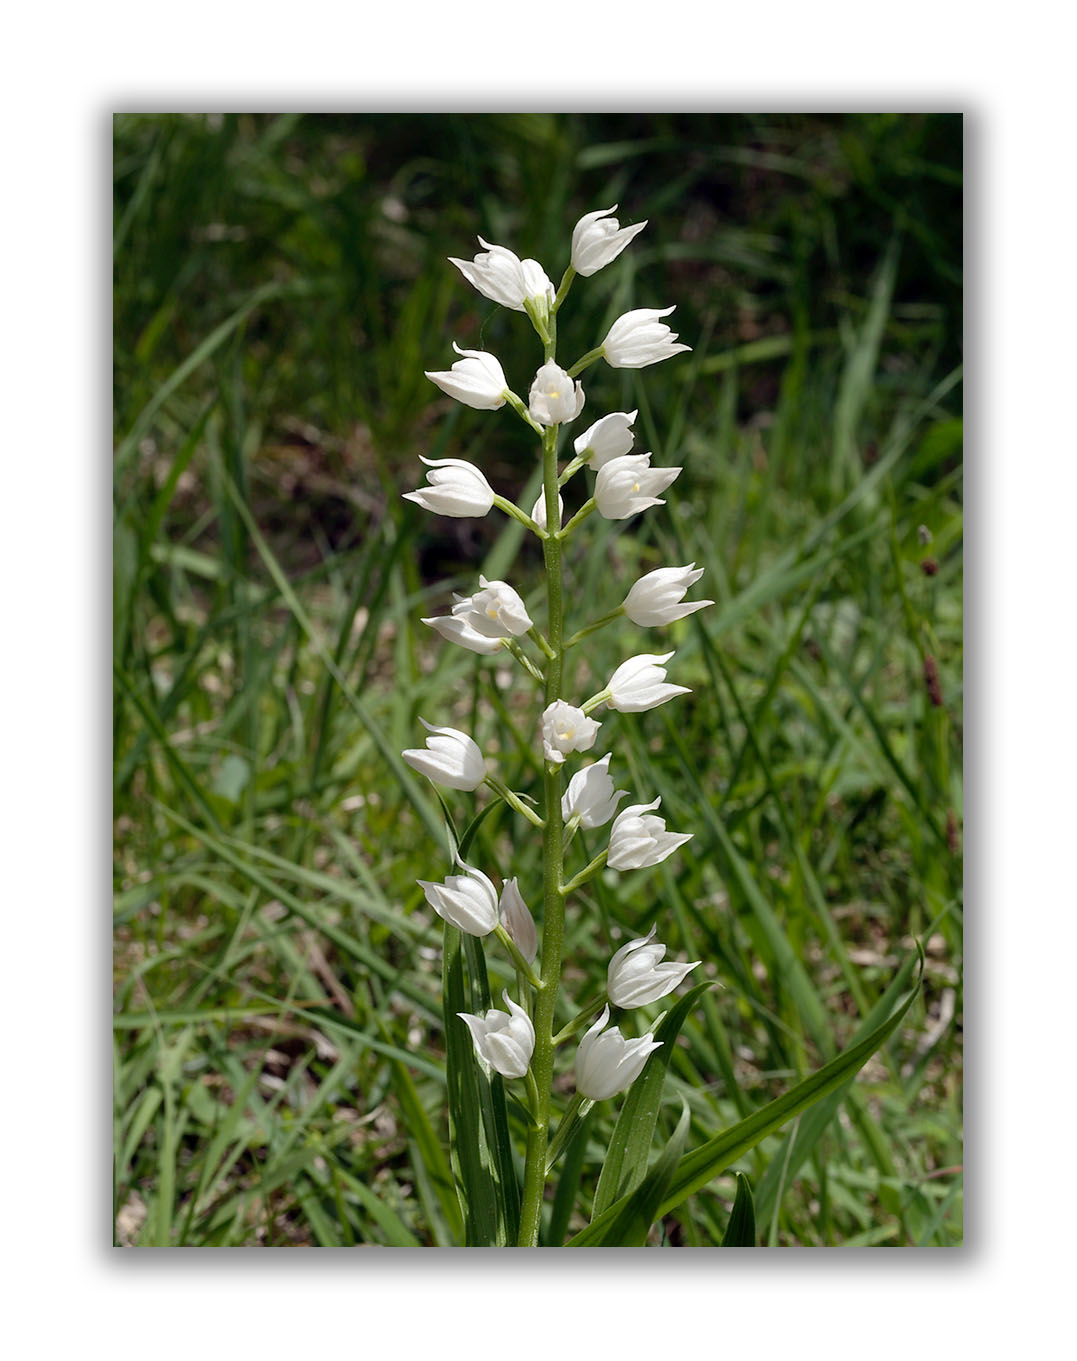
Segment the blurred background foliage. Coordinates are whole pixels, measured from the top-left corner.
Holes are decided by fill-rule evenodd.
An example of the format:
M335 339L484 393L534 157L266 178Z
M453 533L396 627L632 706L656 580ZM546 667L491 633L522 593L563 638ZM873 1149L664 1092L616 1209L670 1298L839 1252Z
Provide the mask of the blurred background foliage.
M442 810L398 758L419 736L418 716L474 731L515 789L537 788L534 697L499 665L438 643L420 622L486 574L507 576L539 609L540 557L502 517L451 521L422 514L399 495L423 482L419 455L474 460L499 491L530 507L539 487L532 436L509 412L475 413L445 399L422 374L451 365L451 343L492 349L524 394L539 359L525 321L475 295L445 258L473 256L479 235L539 259L556 282L567 262L570 228L582 213L618 202L620 221L650 224L616 264L573 287L559 330L562 363L591 348L621 311L677 304L671 322L693 353L640 373L590 369L582 428L605 411L639 409L637 447L685 467L662 509L628 524L601 523L569 560L571 629L615 606L636 576L661 564L697 562L715 607L643 641L630 625L596 634L575 662L580 694L632 651L677 649L675 680L694 688L683 709L608 720L602 732L625 784L696 838L672 861L639 875L597 881L570 918L566 1013L599 979L612 948L656 922L672 953L700 959L718 984L687 1025L667 1085L668 1110L692 1109L691 1146L764 1103L846 1044L922 938L928 954L925 987L903 1027L845 1095L741 1160L755 1192L761 1244L955 1244L961 1237L961 545L962 125L959 115L292 114L117 115L114 130L116 1242L143 1245L450 1244L460 1229L447 1163L438 927L414 882L448 871ZM536 908L540 849L498 812L483 823L476 863L519 880ZM703 1246L720 1241L735 1187L722 1177L663 1222L654 1242ZM583 1204L591 1194L612 1112L595 1122L578 1171ZM555 1206L548 1241L571 1228ZM449 796L459 826L471 796Z

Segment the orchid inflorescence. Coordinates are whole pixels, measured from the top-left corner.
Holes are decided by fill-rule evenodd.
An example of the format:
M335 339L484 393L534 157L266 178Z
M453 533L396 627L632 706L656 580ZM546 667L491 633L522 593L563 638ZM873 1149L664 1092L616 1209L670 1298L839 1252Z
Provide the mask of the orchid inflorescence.
M521 1000L504 995L508 1012L460 1013L481 1062L507 1079L526 1079L532 1120L526 1156L520 1243L535 1243L545 1174L554 1049L597 1016L576 1048L576 1103L600 1102L628 1089L659 1045L652 1031L634 1040L609 1027L610 1004L623 1009L645 1006L671 993L699 963L662 962L667 948L650 933L621 947L609 962L606 989L565 1028L555 1033L554 1015L561 978L565 898L604 869L622 872L658 865L691 837L667 830L657 800L620 807L628 791L615 789L609 754L574 771L564 788L565 769L598 741L602 722L591 714L600 709L639 714L690 691L665 679L675 653L639 653L616 667L601 691L578 703L562 694L564 650L575 640L623 615L641 628L663 627L714 602L683 600L703 573L693 563L650 571L632 586L619 609L564 641L561 545L593 511L610 520L625 520L657 505L682 468L651 466L651 453L633 453L635 411L604 414L572 442L572 458L562 470L558 463L558 431L578 418L587 400L577 375L602 358L613 368L641 368L689 350L662 321L674 308L633 310L616 319L599 345L566 371L556 361L556 318L575 277L592 275L615 259L647 223L621 227L612 207L584 215L572 233L571 261L557 289L539 263L487 242L473 260L450 260L476 290L501 306L527 314L544 347L544 357L524 400L511 389L500 361L484 350L453 348L460 357L448 370L425 374L449 396L473 408L493 411L507 405L542 439L543 492L529 513L495 492L481 469L461 459L426 460L428 485L405 496L439 516L482 517L495 506L524 524L542 543L547 581L547 635L540 634L521 597L508 582L481 577L475 594L457 598L449 615L422 620L448 641L485 656L508 650L544 688L544 708L535 731L543 756L544 801L541 814L491 776L480 747L466 732L428 724L425 747L403 751L404 761L439 786L472 792L484 783L543 832L542 974L533 972L541 937L515 877L505 880L500 892L480 869L457 858L459 872L438 883L418 881L431 908L450 925L474 937L497 935L515 963ZM610 824L608 848L566 884L563 852L579 828L591 830ZM594 475L594 493L566 525L560 489L586 466ZM529 637L543 655L537 664L522 648Z

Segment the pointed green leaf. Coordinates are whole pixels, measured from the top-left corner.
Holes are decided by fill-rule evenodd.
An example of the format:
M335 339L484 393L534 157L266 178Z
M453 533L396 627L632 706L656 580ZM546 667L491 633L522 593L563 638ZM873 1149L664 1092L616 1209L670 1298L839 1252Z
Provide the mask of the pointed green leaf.
M589 1139L591 1111L581 1117L566 1143L560 1167L559 1177L552 1204L548 1226L542 1242L544 1246L562 1246L576 1198Z
M753 1201L749 1182L743 1174L737 1173L737 1191L727 1227L721 1246L728 1247L757 1247Z
M570 1240L568 1246L644 1246L649 1228L661 1215L660 1207L681 1157L690 1121L690 1113L686 1104L673 1135L651 1170L635 1189L616 1203L609 1211Z
M459 841L459 854L462 859L466 859L473 840L481 825L490 814L498 810L502 806L499 801L495 800L489 803L475 815L469 823Z

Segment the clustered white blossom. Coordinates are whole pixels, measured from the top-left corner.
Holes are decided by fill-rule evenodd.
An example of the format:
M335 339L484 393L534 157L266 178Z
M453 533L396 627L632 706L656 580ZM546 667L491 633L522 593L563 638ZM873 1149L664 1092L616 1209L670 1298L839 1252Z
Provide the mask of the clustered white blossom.
M529 413L535 421L544 426L556 425L574 420L581 412L585 400L581 382L577 381L574 387L571 377L555 363L547 362L537 372L529 393Z
M418 880L431 907L447 922L470 935L485 936L494 930L499 920L499 902L496 888L483 872L463 864L464 875L450 876L442 884Z
M483 473L473 465L463 460L455 459L429 460L420 455L421 461L436 470L426 474L430 487L406 493L404 497L437 514L458 518L485 516L494 504L494 493Z
M457 790L475 791L486 777L486 765L481 750L470 736L450 727L434 727L420 717L420 721L432 735L426 739L426 748L405 750L402 757L415 770L431 779L434 783Z
M601 465L596 478L594 497L600 514L611 520L627 519L646 509L666 503L652 493L665 491L683 470L679 467L653 469L650 465L651 453L629 454L614 457Z
M641 368L689 350L662 321L674 308L630 310L615 321L598 347L568 371L550 357L536 370L524 400L512 390L500 361L488 351L452 347L460 357L449 370L425 374L448 396L474 409L495 411L509 404L523 420L552 440L556 429L577 419L586 401L578 371L601 358L613 369ZM646 1006L671 993L699 962L663 962L666 948L651 932L618 948L609 963L601 1014L579 1042L574 1065L577 1093L588 1101L602 1101L628 1088L660 1044L652 1031L631 1040L609 1025L610 1003L624 1010ZM575 274L587 278L613 261L648 224L619 225L612 207L585 214L572 231L571 262L558 292L540 263L482 239L473 260L450 259L479 294L504 307L527 314L551 356L555 314ZM604 867L620 874L660 864L692 835L667 831L664 819L655 815L661 799L620 808L629 791L615 788L609 753L573 772L557 807L544 809L546 819L560 815L567 838L610 825L607 848L575 881L579 884ZM652 453L633 453L635 410L604 413L571 442L575 458L558 485L586 466L594 476L592 499L580 514L594 510L608 520L627 520L656 505L683 469L651 466ZM560 697L546 704L538 724L542 758L549 773L595 745L602 724L590 714L601 705L621 714L640 713L691 691L665 680L674 652L632 656L615 669L603 690L580 706ZM477 938L496 934L515 953L519 985L545 986L528 970L540 953L540 932L515 877L504 878L500 892L481 870L457 858L459 872L438 883L418 880L428 904L448 924ZM526 638L552 656L520 595L508 582L480 576L476 593L456 598L449 614L422 619L444 639L484 657L508 650L536 676L542 674L521 650ZM496 503L546 540L566 536L564 500L557 494L558 525L548 526L545 489L528 514L496 494L481 470L463 459L425 459L428 485L404 495L427 511L451 517L484 517ZM485 782L526 815L530 810L496 783L478 744L466 732L421 722L428 731L425 747L403 751L406 764L439 786L472 792ZM537 1038L530 1013L504 992L508 1012L461 1013L480 1061L508 1079L526 1077ZM652 569L630 588L619 611L640 628L667 626L714 602L683 600L703 572L692 564Z
M633 585L623 603L624 611L631 621L642 627L650 627L669 624L715 602L707 600L682 604L685 591L703 575L703 569L695 569L693 562L685 567L659 568L647 574Z
M576 1055L575 1068L577 1090L592 1101L607 1099L626 1089L641 1072L649 1054L661 1046L651 1032L637 1039L625 1040L618 1029L604 1030L610 1016L608 1004L580 1042Z
M663 664L675 656L672 651L665 654L640 654L622 663L610 677L605 693L609 707L623 713L647 711L681 694L691 693L689 688L664 683L666 674Z
M588 750L592 747L600 726L599 722L588 718L582 710L562 700L556 700L545 709L542 716L542 731L543 749L546 760L556 765L562 764L566 755L572 752Z
M637 416L637 410L630 413L615 412L601 418L573 442L576 456L585 459L590 468L596 472L613 459L630 453L634 441L631 427Z
M521 260L507 248L487 243L480 236L479 241L486 249L469 262L450 257L450 262L457 266L466 279L484 296L511 309L524 312L528 301L549 305L554 299L554 287L537 261L529 259Z
M492 1008L484 1016L470 1013L458 1013L468 1026L478 1055L495 1070L509 1078L522 1078L526 1074L534 1048L535 1034L532 1022L526 1011L509 997L507 991L502 994L509 1009L509 1014Z
M692 834L667 833L664 819L652 815L652 811L661 805L658 798L649 804L628 806L615 818L611 829L607 865L616 870L629 870L654 866L666 859L681 845L691 839Z
M513 588L503 581L489 581L480 574L481 591L470 597L458 597L452 611L453 617L459 620L471 630L487 638L518 637L528 632L533 625L521 598Z
M608 752L601 760L582 769L573 776L562 799L562 814L567 824L575 817L580 827L591 830L603 825L613 817L620 800L628 795L626 790L615 790L612 778L607 774L611 756Z

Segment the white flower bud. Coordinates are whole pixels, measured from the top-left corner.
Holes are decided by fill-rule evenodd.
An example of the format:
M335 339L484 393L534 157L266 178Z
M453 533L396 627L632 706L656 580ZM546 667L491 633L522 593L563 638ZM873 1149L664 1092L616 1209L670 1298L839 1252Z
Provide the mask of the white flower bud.
M468 282L484 296L512 310L525 311L525 300L534 300L544 312L553 303L555 292L553 285L538 262L532 259L520 260L510 249L488 243L479 236L480 244L485 247L485 252L477 254L471 262L449 257L450 262L457 266Z
M481 871L462 864L465 874L448 877L442 884L419 880L427 901L437 914L454 927L474 936L485 936L494 930L498 921L498 894L492 883Z
M520 596L511 586L501 580L489 581L480 574L481 590L472 597L459 598L452 611L454 617L461 620L476 632L488 638L518 637L526 634L533 625Z
M581 412L585 399L580 381L573 382L566 371L551 360L541 366L537 371L529 393L529 413L534 420L545 427L572 421Z
M654 469L650 467L650 453L636 455L630 454L614 457L600 468L596 478L594 496L599 513L610 520L626 519L650 507L666 503L653 494L666 490L682 471L681 467Z
M538 951L538 937L535 921L518 888L516 877L504 881L500 898L500 914L501 920L508 934L529 964L533 963Z
M573 706L562 700L556 700L548 706L542 716L543 749L546 760L558 765L563 763L565 753L587 750L593 746L600 723L587 717L582 710Z
M702 577L704 569L694 569L694 562L687 566L660 568L645 575L633 585L623 603L623 608L631 621L642 627L667 625L715 602L707 600L686 604L681 603L688 588Z
M492 655L502 650L505 644L501 638L492 638L479 633L464 620L450 615L422 619L423 623L433 628L448 641L456 643L480 655Z
M692 347L674 343L678 337L668 326L658 320L675 310L672 306L664 309L637 309L624 314L613 323L601 346L605 359L610 366L616 368L641 368L663 360Z
M509 1009L507 1013L492 1008L483 1014L456 1013L469 1027L477 1055L499 1073L508 1078L523 1078L528 1070L535 1043L535 1033L533 1025L525 1010L510 999L506 991L502 994Z
M609 1007L606 1006L595 1024L586 1032L578 1047L575 1063L576 1087L581 1095L594 1101L607 1099L626 1089L639 1076L649 1055L664 1043L655 1041L653 1031L637 1039L625 1040L617 1028L601 1033L609 1018Z
M634 438L631 427L639 412L635 410L631 413L615 412L601 418L574 441L574 451L578 458L586 458L589 467L596 472L612 459L629 453L634 443Z
M426 749L406 749L402 754L406 763L436 784L459 790L473 791L485 780L486 766L480 749L469 735L449 727L435 727L420 719L431 735L426 740Z
M657 799L650 804L630 806L618 815L612 826L606 864L614 870L623 871L658 865L693 835L668 833L664 819L652 815L652 811L660 806L661 800Z
M473 408L495 411L505 404L508 387L502 367L493 355L485 351L462 349L453 342L453 348L464 357L452 365L451 371L425 372L426 376L450 396Z
M617 219L611 219L607 216L615 211L618 205L614 204L612 208L589 213L579 220L572 233L571 262L576 272L585 277L589 277L616 258L629 243L647 224L647 220L621 229Z
M544 491L540 493L531 512L531 517L541 529L546 530L547 526L545 495ZM558 515L558 528L560 528L563 521L564 507L563 497L559 493L557 497Z
M422 462L434 470L426 474L430 487L406 493L403 498L413 501L431 512L457 518L486 516L493 504L494 492L481 470L467 461L456 459L430 460L420 456Z
M626 796L627 791L621 790L615 791L612 779L607 772L611 754L607 754L601 760L582 769L573 776L562 798L562 815L565 822L575 815L579 815L579 826L589 830L603 825L613 817L622 798Z
M672 992L698 963L661 963L667 948L659 943L650 944L657 928L653 927L646 937L632 940L618 950L610 961L607 973L607 990L610 1000L617 1006L628 1009L646 1005Z
M663 664L676 654L670 652L665 654L641 654L629 659L616 669L606 685L609 695L607 702L610 708L625 713L647 711L681 694L690 693L690 688L664 684L666 673Z

